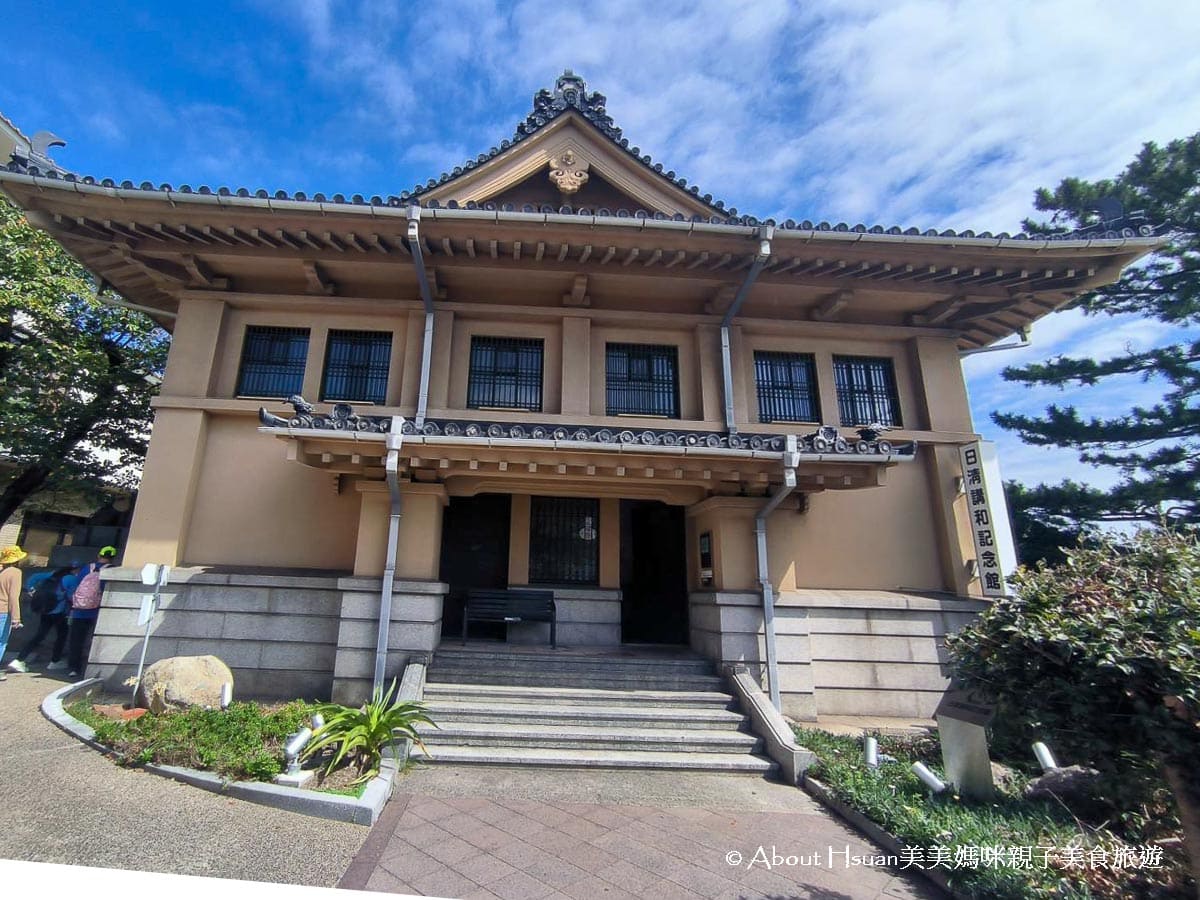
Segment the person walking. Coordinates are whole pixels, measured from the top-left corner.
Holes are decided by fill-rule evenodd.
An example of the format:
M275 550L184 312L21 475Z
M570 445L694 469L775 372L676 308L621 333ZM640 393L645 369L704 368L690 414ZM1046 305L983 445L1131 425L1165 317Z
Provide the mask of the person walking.
M3 657L11 632L22 627L20 603L21 597L22 574L17 564L29 555L18 546L13 545L0 549L0 660ZM0 671L0 680L7 679Z
M15 659L7 665L11 672L24 673L28 671L28 663L50 632L54 629L55 635L51 659L46 671L54 671L65 669L67 664L62 658L68 635L68 615L70 608L70 592L64 584L64 577L72 572L72 567L63 567L47 575L38 585L34 594L35 611L39 612L40 619L38 628ZM43 605L40 611L35 606L40 600Z
M100 571L112 563L117 553L114 546L105 546L99 552L96 560L81 569L79 580L72 593L69 618L67 679L82 677L85 661L85 649L93 633L98 619L102 588L99 578Z

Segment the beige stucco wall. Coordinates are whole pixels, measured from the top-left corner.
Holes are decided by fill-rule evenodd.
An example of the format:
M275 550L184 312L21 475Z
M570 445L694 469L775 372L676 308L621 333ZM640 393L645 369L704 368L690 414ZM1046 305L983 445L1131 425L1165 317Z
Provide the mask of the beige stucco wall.
M329 329L390 330L394 335L387 404L370 412L413 414L424 316L413 308L336 314L297 309L234 308L219 300L191 299L182 304L127 558L130 566L145 561L329 568L369 575L381 569L388 508L382 482L361 485L335 476L288 460L284 443L257 432L252 413L258 401L233 398L245 329L250 325L307 326L311 333L303 393L312 400L319 395ZM933 336L889 341L885 327L861 327L836 337L826 328L748 320L732 328L735 413L744 426L764 431L804 433L814 423L759 425L753 363L754 350L810 351L815 358L823 421L838 421L832 369L833 354L884 356L893 360L904 429L894 437L918 436L923 442L916 462L893 465L880 487L810 493L807 512L799 513L790 501L770 522L771 574L778 588L913 589L970 592L964 566L971 553L961 500L955 493L956 442L971 432L969 409L953 338ZM464 410L472 335L535 336L545 341L543 419L553 422L606 423L621 427L669 427L663 420L604 417L606 342L666 343L678 347L681 427L720 428L723 410L718 328L712 321L665 329L658 320L638 328L587 310L540 311L526 321L491 313L483 306L465 313L461 304L436 312L430 414L527 421L529 413ZM754 590L756 585L752 514L762 500L751 500L740 510L721 500L688 518L689 575L696 590L695 541L702 530L713 530L717 590ZM435 579L441 527L441 509L426 496L405 501L403 576ZM565 492L603 497L601 587L619 587L618 485L575 480ZM513 505L510 582L527 580L527 510L519 496Z
M180 562L190 565L229 565L308 568L350 571L354 565L360 501L358 492L343 488L339 494L336 475L286 461L284 444L257 433L255 420L247 416L208 416L207 441L196 485L194 505Z

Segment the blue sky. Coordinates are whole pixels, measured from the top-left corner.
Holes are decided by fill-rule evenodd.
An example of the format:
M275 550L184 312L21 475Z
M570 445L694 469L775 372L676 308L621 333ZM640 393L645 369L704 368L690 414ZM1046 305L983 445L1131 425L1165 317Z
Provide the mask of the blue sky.
M69 141L55 159L79 173L143 182L393 195L459 164L505 139L528 111L533 93L570 67L608 97L608 112L641 150L746 214L871 224L1015 231L1031 209L1032 191L1069 175L1092 178L1116 175L1146 140L1165 141L1200 130L1200 17L1192 4L1173 2L886 2L646 2L564 3L560 0L432 2L220 2L159 4L59 2L47 13L5 0L0 6L9 24L0 110L28 134L47 128ZM1162 328L1132 317L1099 321L1065 312L1038 323L1032 349L973 357L966 364L978 430L998 441L1004 474L1030 483L1070 476L1106 485L1114 476L1080 469L1073 454L1027 447L989 423L992 409L1037 412L1050 402L1077 402L1084 411L1108 411L1155 398L1157 387L1134 378L1105 390L1036 393L998 379L1001 367L1064 353L1098 356L1162 340Z

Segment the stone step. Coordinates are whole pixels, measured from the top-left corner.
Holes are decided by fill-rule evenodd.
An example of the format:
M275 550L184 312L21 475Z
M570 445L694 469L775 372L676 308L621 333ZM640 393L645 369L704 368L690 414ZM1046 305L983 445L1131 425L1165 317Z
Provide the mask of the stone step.
M598 768L649 770L661 769L769 775L777 769L776 765L768 759L748 753L691 753L637 750L574 750L520 747L441 746L430 748L431 758L414 745L412 757L415 761L439 764L558 767L585 769Z
M614 671L641 674L661 673L711 676L715 674L713 664L706 659L685 657L675 658L608 657L591 654L576 654L551 652L541 653L458 651L440 648L434 653L433 666L443 665L491 670L570 671Z
M644 727L655 726L694 730L739 729L747 723L746 717L739 712L706 707L683 707L644 705L630 706L602 705L598 702L590 705L548 705L538 702L513 702L506 700L460 701L458 700L428 700L426 706L430 717L439 724L457 722Z
M457 702L515 703L536 704L544 708L559 706L589 706L642 708L646 706L724 710L733 706L733 696L721 691L712 691L625 689L610 690L590 687L528 686L502 684L442 682L431 680L425 684L424 699L428 702L451 700Z
M437 756L441 747L516 747L549 749L631 751L658 751L682 753L752 753L760 748L761 742L757 737L734 730L708 731L620 726L541 726L522 723L446 723L440 729L422 729L422 738L432 755Z
M677 677L666 675L617 674L601 672L538 672L517 670L510 672L443 666L435 664L429 668L428 678L433 681L466 684L504 684L520 686L572 687L584 688L591 687L614 690L633 689L698 691L719 690L723 684L722 679L716 676L685 675Z

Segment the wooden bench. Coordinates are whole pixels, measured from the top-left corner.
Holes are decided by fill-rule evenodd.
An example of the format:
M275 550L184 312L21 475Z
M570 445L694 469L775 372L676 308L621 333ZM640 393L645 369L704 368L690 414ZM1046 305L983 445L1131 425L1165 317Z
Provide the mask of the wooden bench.
M475 589L468 591L463 617L462 642L466 643L468 625L470 621L511 623L526 622L549 622L551 645L556 648L556 605L551 591L533 590L497 590Z

